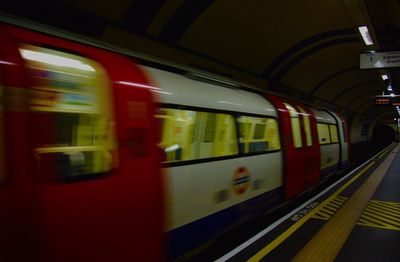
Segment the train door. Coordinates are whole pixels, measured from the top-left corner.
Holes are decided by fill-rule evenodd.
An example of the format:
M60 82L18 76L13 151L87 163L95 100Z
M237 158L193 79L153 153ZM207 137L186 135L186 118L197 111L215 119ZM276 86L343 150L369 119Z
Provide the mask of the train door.
M26 120L32 127L32 147L23 151L29 153L34 166L34 182L40 219L33 227L38 232L30 240L32 244L38 243L47 261L105 261L122 260L155 261L161 260L163 222L161 177L159 171L159 156L156 145L156 122L154 117L155 109L146 79L132 61L120 56L94 48L20 29L10 28L14 37L19 43L17 51L24 62L24 73L28 80L30 90L29 100L24 103L29 106L31 118ZM28 136L19 135L21 141Z
M348 155L349 150L348 139L346 130L347 130L345 121L341 115L327 111L335 120L337 126L336 131L338 137L339 147L339 169L345 168L348 164L348 159L349 153Z
M284 195L286 199L293 197L303 191L306 185L306 173L305 160L306 156L304 150L302 135L300 116L300 112L290 103L282 101L281 98L271 95L267 95L268 100L272 102L278 110L279 114L279 122L284 153Z
M32 168L30 160L29 147L29 114L26 105L28 91L26 87L26 79L24 78L22 60L19 55L16 43L10 36L9 31L0 24L0 85L1 91L0 130L0 171L0 261L15 261L21 258L28 260L32 257L36 257L38 245L34 242L29 241L36 230L35 225L35 217L36 211L33 204L34 200L32 188L31 173Z
M296 193L302 192L306 185L307 168L306 151L306 140L305 135L304 126L301 120L301 113L294 105L284 102L285 107L289 113L290 118L293 149L291 153L292 154L292 158L288 164L293 166L296 170L292 178L292 185L296 185L294 189Z
M349 130L348 127L347 123L343 116L340 116L341 121L341 125L342 147L342 159L341 168L344 168L348 166L349 164L349 159L350 153L349 155L350 149L350 145L348 131Z
M6 216L10 213L8 206L9 204L7 200L8 196L6 194L4 186L6 175L5 159L4 130L4 89L2 83L2 75L0 69L0 213L3 214L0 218L0 260L9 260L9 258L6 258L5 255L9 251L4 247L7 245L7 241L9 234L7 231L8 223ZM0 55L0 61L4 62L3 61Z
M4 182L6 174L6 170L5 163L6 163L5 158L5 152L4 135L5 137L4 130L4 111L3 92L4 92L3 87L0 80L0 185ZM1 73L0 75L0 79L1 79Z
M305 154L306 182L307 187L311 186L315 184L319 181L320 175L320 151L317 133L316 121L315 114L310 110L306 107L297 105L297 107L301 113L302 125L303 132L304 136L303 141Z

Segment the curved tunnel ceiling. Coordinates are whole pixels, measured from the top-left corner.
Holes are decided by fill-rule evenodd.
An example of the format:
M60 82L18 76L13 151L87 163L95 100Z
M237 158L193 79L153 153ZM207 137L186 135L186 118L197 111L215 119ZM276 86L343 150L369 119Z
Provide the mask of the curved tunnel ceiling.
M383 71L359 69L359 53L367 50L357 31L357 25L366 24L377 31L373 35L377 49L393 50L400 46L399 19L400 10L398 1L391 1L361 0L310 0L294 1L288 0L276 1L254 0L250 1L230 0L185 0L123 0L110 2L90 0L84 1L75 0L45 1L40 5L32 0L30 4L20 0L3 2L0 8L3 12L85 35L144 54L187 66L195 70L206 71L216 74L259 90L268 90L295 97L309 103L331 105L340 111L364 114L365 117L377 117L376 113L397 115L396 111L389 107L374 109L373 100L374 95L382 93L386 88L380 76ZM388 70L395 89L400 82L397 70Z

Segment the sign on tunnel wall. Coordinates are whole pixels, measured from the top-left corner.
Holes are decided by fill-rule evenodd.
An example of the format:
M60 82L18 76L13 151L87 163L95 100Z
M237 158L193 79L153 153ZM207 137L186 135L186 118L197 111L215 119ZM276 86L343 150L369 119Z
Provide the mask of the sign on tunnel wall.
M360 69L366 69L383 68L396 67L400 67L400 51L394 51L390 52L378 52L364 53L360 54Z
M391 96L389 95L383 95L379 96L375 96L375 105L386 105L399 106L400 104L400 96L398 95Z

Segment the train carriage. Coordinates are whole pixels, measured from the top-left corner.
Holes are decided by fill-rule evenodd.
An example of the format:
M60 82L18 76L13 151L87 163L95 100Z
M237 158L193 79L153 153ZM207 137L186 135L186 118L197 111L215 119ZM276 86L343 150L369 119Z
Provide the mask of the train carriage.
M11 260L69 261L120 260L132 259L143 260L162 260L163 224L162 190L159 166L160 158L156 143L156 122L154 116L156 109L152 93L145 86L149 82L135 64L126 57L92 47L5 25L0 25L3 39L0 44L1 76L5 102L4 117L7 167L5 178L1 180L0 190L9 200L7 212L10 216L5 222L8 232L5 245L10 249L0 255L9 255ZM12 249L21 248L23 252Z
M327 175L346 167L348 160L348 143L346 127L342 117L330 111L316 109L292 100L273 95L250 92L215 80L190 73L181 74L168 70L141 65L128 56L76 41L68 40L0 23L0 96L4 102L0 117L0 210L5 216L0 217L1 260L81 261L86 260L116 260L159 261L165 257L165 235L167 235L170 257L175 258L208 241L246 220L264 212L276 204L292 199L316 184ZM16 252L17 245L26 252Z
M170 218L168 227L173 247L177 246L174 255L189 247L193 247L210 239L217 234L242 221L246 218L253 216L282 200L282 177L283 163L278 124L277 113L273 105L261 96L251 92L218 86L200 81L195 81L185 76L147 67L145 71L151 75L160 90L153 90L160 94L161 108L157 116L163 123L161 146L166 154L165 170L167 187L169 191L168 208Z

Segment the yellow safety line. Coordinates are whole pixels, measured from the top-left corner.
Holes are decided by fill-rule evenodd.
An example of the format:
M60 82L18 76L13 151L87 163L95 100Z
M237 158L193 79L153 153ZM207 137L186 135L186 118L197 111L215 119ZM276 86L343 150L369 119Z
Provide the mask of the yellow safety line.
M393 226L400 227L400 221L399 221L396 219L395 219L389 215L385 215L374 212L370 210L366 210L361 217L365 216L364 219L370 219L376 221L376 223L383 224L390 224Z
M389 210L392 210L400 212L400 205L396 205L397 202L388 202L386 203L381 201L371 200L369 204L370 205L382 208L385 208Z
M370 202L375 203L377 203L388 206L393 206L399 208L400 208L400 203L398 202L389 202L378 200L373 200Z
M333 194L319 205L320 208L316 208L310 212L298 221L273 241L271 242L252 257L248 261L252 262L259 261L271 251L274 249L284 241L291 235L309 219L315 215L320 209L326 205L335 198L359 177L369 169L376 161L373 161L365 167L355 176L347 182L341 187Z
M296 262L303 261L334 261L334 260L362 214L369 201L379 185L395 156L395 154L390 154L385 160L376 170L352 196L324 226L319 231L292 260Z
M370 205L370 202L366 208L366 210L371 210L379 213L386 214L393 216L400 216L400 212L394 209L386 209L388 208L378 206Z
M363 216L362 216L357 224L360 225L371 227L376 227L383 228L387 229L400 231L400 225L395 225L391 222L385 221L382 219L377 219L375 215L372 216L368 214L363 214Z

